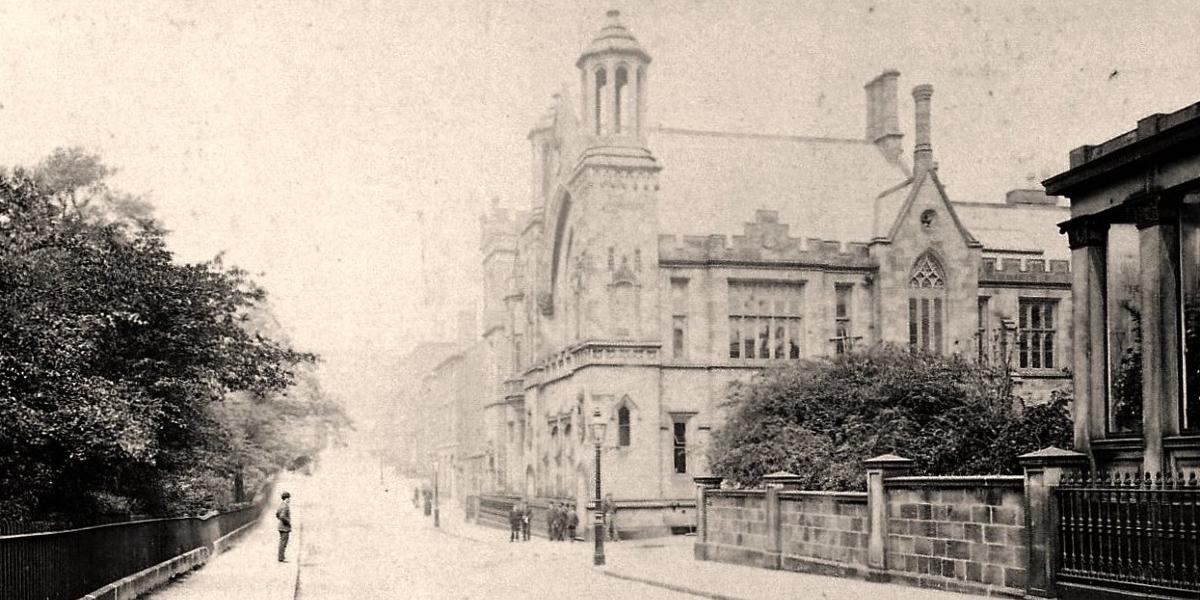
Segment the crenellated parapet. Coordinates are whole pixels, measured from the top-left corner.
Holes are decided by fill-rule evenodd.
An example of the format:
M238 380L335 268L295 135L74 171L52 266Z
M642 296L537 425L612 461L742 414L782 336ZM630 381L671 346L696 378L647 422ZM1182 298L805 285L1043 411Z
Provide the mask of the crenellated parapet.
M754 222L744 223L744 234L730 238L724 235L690 236L659 235L659 262L664 265L751 264L779 264L798 267L853 269L873 269L878 265L870 255L867 243L849 243L813 238L793 237L789 235L789 225L778 222L778 212L759 209L756 213Z
M981 261L978 273L979 286L1036 286L1070 288L1071 284L1070 262L1066 260L1050 260L1027 258L1008 258L984 257Z

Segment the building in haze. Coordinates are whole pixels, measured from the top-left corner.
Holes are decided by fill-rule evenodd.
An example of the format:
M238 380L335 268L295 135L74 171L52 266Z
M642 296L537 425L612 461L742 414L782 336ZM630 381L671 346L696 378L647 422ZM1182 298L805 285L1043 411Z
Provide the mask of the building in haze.
M528 135L532 151L531 194L527 210L494 207L484 218L481 244L484 278L482 333L493 394L480 402L485 490L503 494L572 500L582 512L592 495L592 446L587 433L595 408L607 424L602 483L620 506L618 527L627 535L654 535L693 523L695 475L706 474L705 450L730 381L744 380L769 363L845 352L883 342L1010 363L1026 396L1041 397L1070 383L1071 343L1069 253L1055 226L1068 212L1040 190L1013 190L1002 200L949 198L934 159L931 122L932 86L914 87L915 145L909 159L898 123L898 72L887 70L867 84L866 135L855 139L709 131L649 126L644 117L652 86L651 56L610 10L608 21L578 57L579 101L560 94Z

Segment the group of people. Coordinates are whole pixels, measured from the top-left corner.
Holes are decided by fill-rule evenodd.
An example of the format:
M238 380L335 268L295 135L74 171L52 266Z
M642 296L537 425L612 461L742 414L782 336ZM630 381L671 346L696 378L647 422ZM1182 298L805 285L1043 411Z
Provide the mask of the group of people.
M565 502L550 501L546 514L547 536L550 541L576 541L579 519L577 512ZM513 503L508 515L510 527L510 541L529 541L530 525L532 518L532 509L527 501ZM616 505L609 494L602 503L602 509L604 513L605 533L609 541L617 541L618 537L615 522Z
M532 518L532 511L527 503L522 502L514 504L511 508L509 513L510 533L510 542L525 540L529 541L530 522Z
M569 508L566 504L552 501L548 507L547 516L548 538L552 541L564 541L569 538L573 543L576 538L576 533L579 521L576 511Z

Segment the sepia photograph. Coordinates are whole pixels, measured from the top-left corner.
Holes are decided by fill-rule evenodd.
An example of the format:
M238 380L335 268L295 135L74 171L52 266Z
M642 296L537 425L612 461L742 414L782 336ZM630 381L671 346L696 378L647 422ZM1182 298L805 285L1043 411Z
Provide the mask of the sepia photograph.
M0 0L0 600L282 600L467 599L966 600L983 597L1077 600L1200 599L1200 3L1190 0L209 0Z

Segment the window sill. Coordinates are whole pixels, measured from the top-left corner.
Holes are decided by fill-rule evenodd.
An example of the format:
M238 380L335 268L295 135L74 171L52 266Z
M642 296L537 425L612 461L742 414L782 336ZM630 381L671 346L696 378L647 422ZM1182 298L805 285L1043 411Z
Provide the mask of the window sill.
M1037 378L1050 379L1057 378L1066 379L1071 377L1070 373L1062 369L1054 368L1050 369L1032 368L1015 368L1011 370L1014 376L1028 378Z
M1110 437L1098 440L1093 440L1091 444L1093 449L1105 451L1140 451L1144 450L1144 440L1137 434L1140 437L1129 437L1130 434L1123 434L1108 434L1111 436L1119 435L1123 437Z
M1194 432L1189 432L1179 435L1163 437L1163 445L1165 448L1178 449L1183 449L1200 448L1200 433Z

